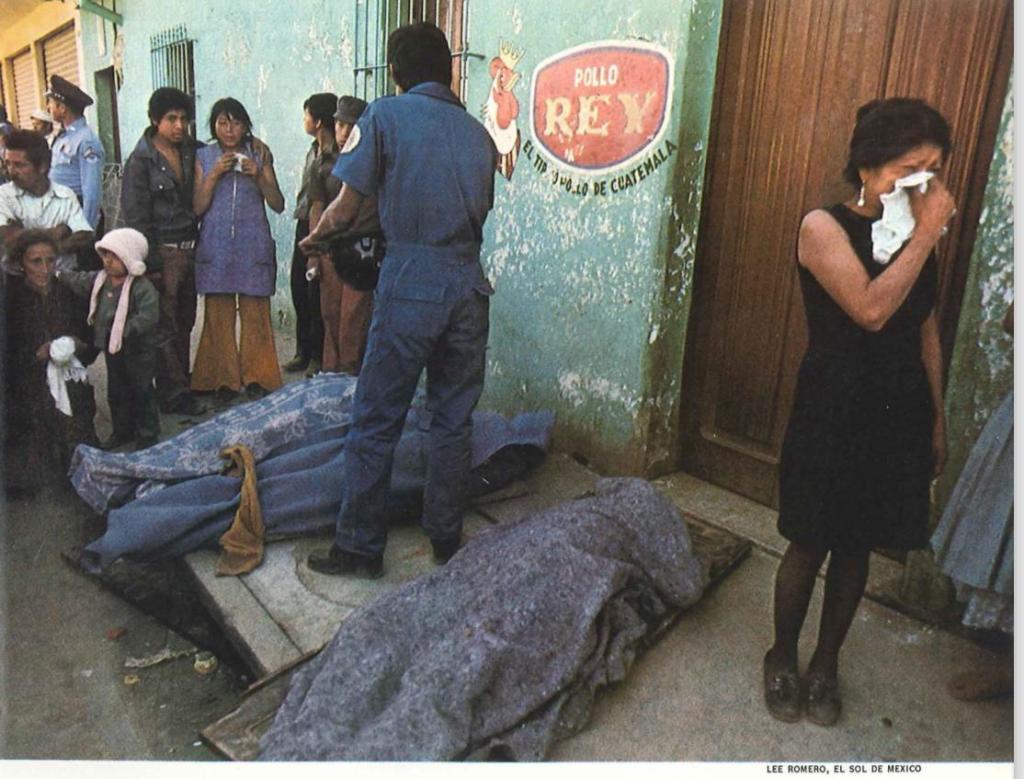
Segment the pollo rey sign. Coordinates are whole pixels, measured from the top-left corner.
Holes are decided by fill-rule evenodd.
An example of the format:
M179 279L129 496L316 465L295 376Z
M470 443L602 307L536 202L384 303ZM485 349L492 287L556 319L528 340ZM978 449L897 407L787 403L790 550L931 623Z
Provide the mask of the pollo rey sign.
M667 125L667 108L672 89L672 68L669 53L660 46L640 41L603 41L569 49L545 60L534 71L532 87L531 122L536 142L561 163L586 173L602 173L629 165L657 141Z

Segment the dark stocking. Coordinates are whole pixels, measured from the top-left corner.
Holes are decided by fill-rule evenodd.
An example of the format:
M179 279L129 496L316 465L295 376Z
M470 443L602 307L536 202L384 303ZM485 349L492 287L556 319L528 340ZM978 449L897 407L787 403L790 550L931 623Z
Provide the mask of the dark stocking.
M773 661L780 666L796 668L799 636L805 619L817 574L827 553L827 549L791 543L782 558L776 576L774 596L774 616L775 642L771 650Z
M809 666L809 671L817 671L833 678L837 675L838 655L865 589L869 566L869 552L844 554L833 551L826 575L825 592L817 646Z

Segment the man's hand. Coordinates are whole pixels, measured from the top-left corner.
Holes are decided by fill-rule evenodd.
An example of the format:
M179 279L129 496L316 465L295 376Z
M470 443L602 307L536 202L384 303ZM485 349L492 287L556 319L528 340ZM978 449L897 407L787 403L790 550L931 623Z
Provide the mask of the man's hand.
M46 362L49 358L49 354L51 342L46 340L35 352L35 357L38 362Z
M303 254L309 257L315 256L323 253L324 248L324 244L321 236L315 231L300 241L298 245Z
M67 239L72 233L71 229L69 228L67 224L60 224L48 229L47 231L54 240L59 243Z
M10 252L20 234L24 229L23 223L18 219L12 217L7 224L0 228L0 237L2 237L5 251Z

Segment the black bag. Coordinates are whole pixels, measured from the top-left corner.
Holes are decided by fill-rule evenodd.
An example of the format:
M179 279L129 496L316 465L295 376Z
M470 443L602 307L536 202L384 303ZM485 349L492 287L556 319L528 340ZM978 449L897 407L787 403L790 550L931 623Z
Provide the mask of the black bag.
M356 238L347 238L335 241L330 244L330 257L335 270L341 279L357 290L364 291L373 290L377 282L381 265L385 254L386 242L382 233Z

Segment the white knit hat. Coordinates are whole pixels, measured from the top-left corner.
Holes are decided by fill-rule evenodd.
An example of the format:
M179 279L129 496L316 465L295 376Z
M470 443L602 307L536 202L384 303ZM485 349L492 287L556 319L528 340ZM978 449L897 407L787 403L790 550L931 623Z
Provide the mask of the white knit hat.
M148 254L149 245L145 236L137 230L130 228L119 228L107 232L100 241L95 244L95 248L108 250L117 256L124 264L129 276L140 276L146 273L146 266L144 261Z
M120 292L119 298L111 328L108 349L111 354L119 352L122 346L124 332L129 306L133 278L141 276L147 271L144 260L148 254L148 241L142 233L131 228L118 228L107 233L95 244L96 250L103 249L110 251L122 261L129 275ZM96 276L90 297L90 304L87 322L91 325L94 320L100 292L106 281L107 273L102 269Z

